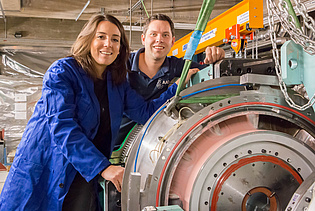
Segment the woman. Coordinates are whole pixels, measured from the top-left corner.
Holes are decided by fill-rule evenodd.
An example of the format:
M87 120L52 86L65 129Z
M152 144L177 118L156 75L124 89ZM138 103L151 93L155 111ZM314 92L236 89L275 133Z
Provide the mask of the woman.
M34 113L25 130L0 197L0 210L79 210L98 210L98 203L96 187L99 174L104 178L113 182L116 187L120 192L124 168L117 166L112 166L108 160L114 147L113 143L118 132L123 112L143 125L153 112L175 93L177 85L172 85L160 98L148 103L146 102L131 89L126 81L127 70L125 65L129 55L129 45L123 27L117 19L109 15L96 15L89 20L83 28L73 46L71 56L54 62L47 71L43 80L42 96L36 106Z

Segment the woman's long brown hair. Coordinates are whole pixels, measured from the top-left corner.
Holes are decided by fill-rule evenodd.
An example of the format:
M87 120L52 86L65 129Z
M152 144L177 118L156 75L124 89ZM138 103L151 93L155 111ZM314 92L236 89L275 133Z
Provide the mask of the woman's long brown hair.
M129 57L130 51L128 40L123 27L119 20L113 16L109 15L102 15L98 14L91 17L89 21L84 25L81 31L76 40L72 46L71 51L71 56L75 58L82 68L94 79L96 79L97 75L96 71L93 67L93 59L90 52L91 46L92 41L95 35L98 26L101 21L108 21L116 25L121 33L120 46L120 51L115 61L106 68L112 72L112 79L114 84L119 84L126 80L127 69L126 64Z

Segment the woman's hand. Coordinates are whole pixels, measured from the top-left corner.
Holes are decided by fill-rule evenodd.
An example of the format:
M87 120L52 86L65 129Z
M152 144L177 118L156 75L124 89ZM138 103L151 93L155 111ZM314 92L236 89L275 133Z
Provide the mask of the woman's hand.
M118 191L121 192L122 185L122 181L124 172L124 168L120 166L117 166L111 165L105 169L101 174L102 177L106 180L108 180L112 182L115 186Z

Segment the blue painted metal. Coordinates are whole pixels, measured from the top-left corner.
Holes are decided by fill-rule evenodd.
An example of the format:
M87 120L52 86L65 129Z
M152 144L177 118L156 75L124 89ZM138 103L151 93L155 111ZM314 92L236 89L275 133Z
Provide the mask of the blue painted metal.
M189 85L191 86L202 82L205 81L212 79L213 79L213 65L210 65L206 67L196 73L196 74L191 77L190 83Z
M168 210L177 211L184 211L182 208L177 205L173 205L169 206L165 206L157 207L157 211L170 211Z
M7 150L6 152L7 148L5 147L4 146L3 153L3 160L4 162L2 163L6 166L9 166L13 164L11 162L7 162L8 158L7 160Z
M314 69L315 59L315 55L311 55L305 52L301 46L297 44L290 40L283 44L281 48L281 59L282 77L284 82L288 85L295 85L303 83L307 93L310 98L312 97L315 92L315 84L314 80L315 78L314 74L315 68ZM314 110L315 109L315 105L313 105Z

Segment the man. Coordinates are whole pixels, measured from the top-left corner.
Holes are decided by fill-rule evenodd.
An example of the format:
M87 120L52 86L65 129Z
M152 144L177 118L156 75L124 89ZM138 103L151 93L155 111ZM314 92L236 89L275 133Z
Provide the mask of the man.
M175 31L173 21L167 16L162 14L158 14L150 17L146 22L141 37L144 48L139 49L137 52L131 54L128 64L128 69L132 71L128 75L128 79L132 88L134 89L147 100L157 98L165 91L166 91L171 81L176 77L180 77L185 61L182 59L171 56L172 57L166 57L175 42ZM204 62L206 64L214 63L216 61L224 58L225 54L223 49L214 46L212 47L207 47L205 51L206 55ZM127 134L135 124L135 123L125 117L122 122L118 138L116 142L117 144L121 144ZM204 67L198 63L192 62L191 68L188 74L193 74Z

